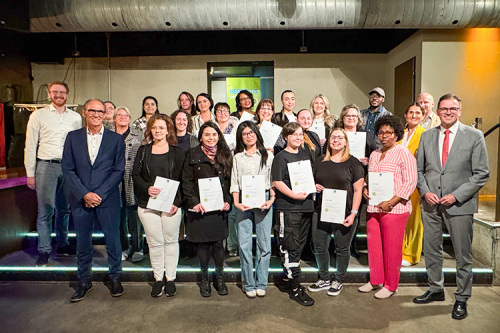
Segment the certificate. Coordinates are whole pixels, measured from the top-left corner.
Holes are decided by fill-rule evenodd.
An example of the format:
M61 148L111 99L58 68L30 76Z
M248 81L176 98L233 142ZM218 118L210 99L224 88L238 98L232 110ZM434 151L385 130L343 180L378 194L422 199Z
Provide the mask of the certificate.
M358 159L366 157L365 155L366 145L366 132L347 132L348 137L350 154Z
M260 132L263 138L265 148L273 148L276 143L276 142L282 131L282 127L279 126L268 121L264 120L261 125L260 130Z
M208 178L199 179L198 182L200 198L200 202L204 208L207 212L221 210L224 205L223 193L219 177L212 177Z
M240 123L246 121L251 121L253 122L255 118L254 115L248 112L244 111L241 116L240 119Z
M309 129L309 131L311 131L317 134L318 135L320 140L326 139L325 138L325 128L324 124L313 124Z
M289 163L287 165L290 177L290 180L293 192L298 193L304 192L307 193L316 193L316 188L313 175L311 164L312 163L308 160L301 161Z
M223 134L225 140L230 150L234 150L236 146L236 134L234 133L231 133L227 134Z
M369 202L370 205L377 205L383 201L387 201L391 199L394 195L394 177L393 173L387 173L369 172L368 177L369 182L368 187L370 199Z
M347 191L343 190L331 189L324 189L322 194L321 213L321 221L325 222L336 223L342 224L345 218Z
M265 191L265 175L247 175L242 177L242 204L254 208L259 208L266 202Z
M149 198L147 206L148 209L152 209L164 212L169 212L171 209L179 186L179 182L177 181L157 176L154 183L154 187L160 188L161 192L157 196Z

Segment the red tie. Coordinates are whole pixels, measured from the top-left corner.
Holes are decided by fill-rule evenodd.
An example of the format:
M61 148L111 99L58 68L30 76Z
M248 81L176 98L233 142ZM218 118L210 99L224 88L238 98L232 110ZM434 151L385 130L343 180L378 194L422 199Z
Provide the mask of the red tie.
M445 130L444 135L445 133L442 150L442 166L444 167L446 163L448 157L449 151L449 134L452 132L449 130Z

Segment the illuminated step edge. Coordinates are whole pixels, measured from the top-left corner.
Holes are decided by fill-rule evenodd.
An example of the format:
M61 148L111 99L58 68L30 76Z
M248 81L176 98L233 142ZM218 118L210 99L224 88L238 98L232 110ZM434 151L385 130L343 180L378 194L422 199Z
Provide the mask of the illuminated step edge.
M27 232L27 233L20 234L25 237L33 238L37 238L39 233L35 232ZM93 233L92 236L94 238L104 238L104 234L102 233ZM76 233L68 233L68 237L70 238L74 238L76 237ZM357 238L367 238L366 234L357 234ZM450 234L443 234L443 238L450 238ZM55 233L51 233L51 237L55 237ZM274 238L274 235L271 235L271 238ZM257 237L253 234L253 238ZM130 233L128 236L131 237ZM333 234L331 237L334 238ZM145 235L142 236L145 237Z
M78 267L70 266L51 266L47 267L25 266L0 266L0 272L13 272L17 271L22 272L22 271L29 272L76 272ZM125 272L147 272L152 271L152 267L124 267L121 269ZM409 273L425 273L426 271L424 267L402 267L400 272ZM369 267L355 267L353 268L348 268L347 272L354 273L369 273ZM489 268L472 268L473 273L487 273L492 274L493 270ZM200 272L200 269L195 267L191 268L187 268L179 267L176 272ZM317 273L319 269L312 267L305 267L300 270L303 272L312 272ZM93 267L91 271L98 272L107 272L109 267ZM232 268L228 267L223 269L226 272L234 272L238 273L242 270L239 268ZM456 268L443 268L443 273L456 273ZM282 272L283 268L269 268L269 272L275 273L276 272ZM328 270L333 273L336 271L333 267ZM216 271L212 267L209 271Z

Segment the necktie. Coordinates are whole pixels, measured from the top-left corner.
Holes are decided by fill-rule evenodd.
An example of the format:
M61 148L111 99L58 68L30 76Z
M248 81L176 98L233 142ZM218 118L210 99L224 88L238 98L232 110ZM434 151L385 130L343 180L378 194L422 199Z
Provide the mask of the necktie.
M447 157L448 159L449 149L449 134L452 132L449 130L445 130L444 135L445 133L444 141L443 139L442 156L442 166L444 167L446 163Z

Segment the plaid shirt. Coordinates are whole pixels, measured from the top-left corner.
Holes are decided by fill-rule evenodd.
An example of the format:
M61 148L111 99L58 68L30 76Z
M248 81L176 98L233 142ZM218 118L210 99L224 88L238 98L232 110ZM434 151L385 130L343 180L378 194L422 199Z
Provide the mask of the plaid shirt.
M147 126L147 122L146 117L143 116L133 122L132 127L139 129L143 132L145 132Z

